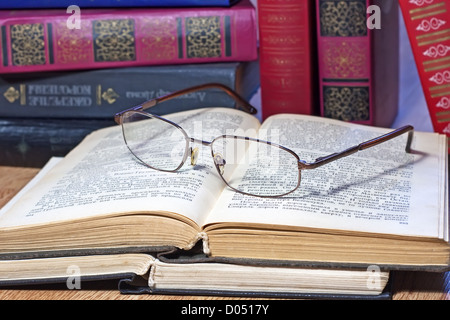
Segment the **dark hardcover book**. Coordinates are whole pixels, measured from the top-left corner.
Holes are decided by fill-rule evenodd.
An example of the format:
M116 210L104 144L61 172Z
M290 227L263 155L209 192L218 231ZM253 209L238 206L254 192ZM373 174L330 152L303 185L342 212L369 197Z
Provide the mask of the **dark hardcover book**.
M109 126L114 125L114 120L95 120L45 119L11 118L10 119L0 118L0 165L11 166L34 167L42 167L52 156L64 156L79 143L91 132L98 129Z
M113 118L115 113L146 101L186 87L212 82L223 84L233 89L246 99L250 99L259 87L259 68L257 60L252 62L240 62L155 66L102 69L81 71L44 73L10 74L0 76L0 117L67 118ZM208 106L234 107L234 102L225 92L218 90L207 90L165 103L152 109L153 113L166 114L184 110Z

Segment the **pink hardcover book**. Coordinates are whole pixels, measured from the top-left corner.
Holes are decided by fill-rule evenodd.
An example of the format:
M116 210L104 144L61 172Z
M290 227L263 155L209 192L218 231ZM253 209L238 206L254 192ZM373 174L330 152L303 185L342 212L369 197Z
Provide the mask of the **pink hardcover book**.
M149 65L236 61L248 61L257 59L257 44L256 35L257 29L255 8L248 0L244 0L229 8L152 8L130 9L81 9L78 16L73 13L66 13L66 9L22 11L0 11L1 44L1 56L0 73L49 71L54 70L86 69Z
M321 116L352 122L387 127L393 124L398 108L398 7L393 1L375 0L347 0L343 1L323 0L316 0L317 9L319 84ZM371 5L376 5L380 13L379 17L375 16L376 20L368 20L370 16L366 13ZM378 21L379 25L370 25L371 21Z

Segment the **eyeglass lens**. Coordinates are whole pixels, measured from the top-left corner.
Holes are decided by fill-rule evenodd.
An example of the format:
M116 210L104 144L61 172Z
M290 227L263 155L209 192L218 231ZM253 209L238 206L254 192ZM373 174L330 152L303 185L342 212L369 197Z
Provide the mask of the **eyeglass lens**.
M215 166L223 179L231 188L243 193L259 196L278 196L286 194L296 189L300 181L300 173L298 169L298 160L292 153L272 144L243 137L229 136L222 136L215 139L211 144L211 151ZM173 171L179 169L186 158L189 146L189 139L180 128L168 122L144 113L134 112L127 112L124 116L122 124L124 138L128 147L134 156L151 168L164 171Z
M183 163L188 146L188 142L183 132L177 127L167 122L143 113L133 112L127 112L123 118L122 128L125 141L129 149L136 158L148 166L155 169L165 171L173 171L178 169Z
M212 145L212 151L215 160L219 154L225 164L222 176L228 185L237 191L248 194L260 196L279 196L290 192L297 188L299 181L298 161L296 157L283 149L265 142L250 140L243 137L226 136L215 139Z

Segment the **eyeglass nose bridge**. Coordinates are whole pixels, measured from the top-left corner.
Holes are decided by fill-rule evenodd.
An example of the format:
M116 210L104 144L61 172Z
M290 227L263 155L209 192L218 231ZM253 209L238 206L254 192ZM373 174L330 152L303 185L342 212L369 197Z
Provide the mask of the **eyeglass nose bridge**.
M191 147L190 149L191 161L191 165L194 166L196 165L199 152L199 150L196 146L195 148ZM195 143L200 144L204 146L211 146L211 142L189 137L189 141L192 143Z
M205 146L210 146L212 142L202 140L190 137L189 140L190 138L190 142L195 143L201 144Z

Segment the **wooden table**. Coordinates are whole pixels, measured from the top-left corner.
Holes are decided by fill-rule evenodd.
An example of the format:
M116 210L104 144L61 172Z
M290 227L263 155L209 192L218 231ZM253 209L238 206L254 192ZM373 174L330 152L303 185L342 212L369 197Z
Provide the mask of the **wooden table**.
M153 300L168 299L188 299L192 300L209 298L220 299L220 297L182 296L145 295L123 295L118 292L116 284L113 280L99 283L91 283L80 290L72 290L64 289L64 286L52 285L45 285L38 288L22 287L0 290L0 300L13 299L51 300L70 299L96 299L100 300L113 299ZM394 300L425 299L439 300L450 299L450 272L444 273L410 272L405 272L395 271L393 275L392 291ZM0 166L0 208L13 196L37 173L39 169L31 168L5 167Z

